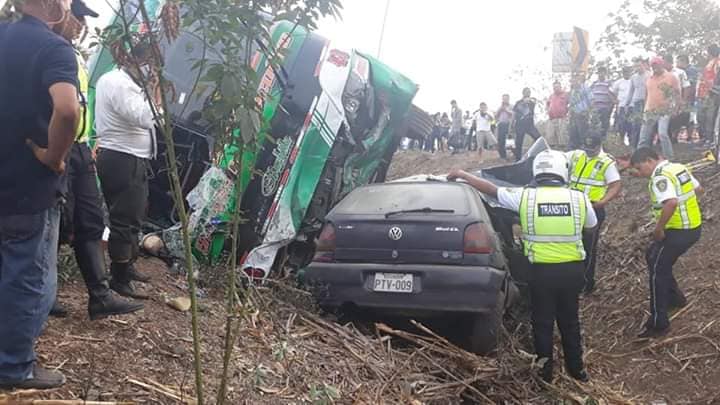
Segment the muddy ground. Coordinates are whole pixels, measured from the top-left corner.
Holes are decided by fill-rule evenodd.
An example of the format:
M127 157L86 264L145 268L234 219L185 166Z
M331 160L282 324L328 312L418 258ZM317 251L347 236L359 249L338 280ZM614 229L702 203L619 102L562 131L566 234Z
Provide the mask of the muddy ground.
M559 375L556 387L541 388L532 376L531 361L525 353L532 351L520 334L527 334L527 326L513 324L509 341L496 359L477 358L447 346L438 339L427 342L411 336L401 339L384 329L359 332L353 325L340 326L326 316L318 316L307 293L292 289L292 283L282 282L257 290L243 311L235 315L239 322L235 354L231 359L228 404L353 403L555 403L560 398L583 403L591 398L601 403L648 403L659 400L672 404L720 404L720 370L717 366L720 355L720 301L718 204L720 193L718 169L712 168L695 173L709 190L702 199L705 218L702 240L676 264L675 275L688 297L689 305L673 315L672 330L666 337L653 341L639 341L635 337L648 313L648 285L643 253L651 231L645 179L625 177L623 197L610 206L600 248L597 291L581 300L587 365L593 382L580 386ZM190 315L168 307L165 300L188 295L183 275L169 273L161 261L145 258L139 265L154 277L146 291L152 296L141 313L91 322L86 314L86 293L80 277L74 276L61 285L59 296L70 309L69 319L51 319L37 346L42 364L62 371L69 379L64 388L42 393L24 393L23 398L76 399L146 403L187 403L197 396L193 384ZM224 293L218 283L207 283L200 298L203 366L207 403L213 403L221 372L225 322ZM408 151L397 154L389 177L397 178L420 173L443 174L455 167L471 169L500 163L496 154L487 154L481 162L475 154L432 154ZM702 151L679 145L678 160L688 161L700 158ZM626 152L621 145L608 147L615 155Z

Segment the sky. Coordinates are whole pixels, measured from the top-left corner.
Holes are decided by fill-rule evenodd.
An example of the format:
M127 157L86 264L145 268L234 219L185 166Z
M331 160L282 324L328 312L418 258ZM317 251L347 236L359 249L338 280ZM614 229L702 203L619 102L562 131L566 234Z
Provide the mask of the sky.
M492 108L498 107L502 93L510 93L513 100L520 98L522 87L550 88L551 84L538 83L540 77L549 77L551 68L553 34L557 32L571 32L574 25L589 31L591 42L597 39L609 22L608 13L617 11L623 0L402 0L390 0L380 59L404 74L421 87L414 103L430 112L450 110L450 100L456 99L463 110L475 110L483 100ZM337 42L339 46L377 55L383 16L387 0L345 0L342 21L323 19L319 25L319 33ZM546 98L547 94L537 94L538 99ZM513 74L520 69L526 74Z
M319 22L319 33L335 42L338 47L357 50L377 56L385 7L389 4L385 31L379 58L418 84L420 89L415 101L418 106L430 112L449 110L450 100L456 99L462 109L474 111L483 100L493 109L497 107L502 94L509 93L513 100L520 98L522 88L528 86L540 93L548 93L552 79L550 75L553 33L570 32L575 25L589 31L591 43L598 38L609 22L608 13L616 11L624 0L343 0L342 20L327 18ZM84 0L102 15L96 22L107 21L110 13L105 0ZM545 99L549 94L533 94L539 99Z

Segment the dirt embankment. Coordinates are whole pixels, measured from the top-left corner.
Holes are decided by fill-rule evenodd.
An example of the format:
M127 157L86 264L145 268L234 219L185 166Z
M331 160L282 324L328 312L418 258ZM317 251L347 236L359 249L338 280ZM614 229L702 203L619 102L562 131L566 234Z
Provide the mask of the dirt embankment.
M720 193L718 169L712 168L696 173L708 190L702 199L705 216L702 240L676 264L675 276L689 298L689 305L673 315L673 329L666 337L650 342L635 339L648 309L648 285L643 253L651 232L645 179L625 178L623 197L610 206L600 248L597 291L581 300L587 364L593 382L579 386L561 374L553 387L541 388L533 373L527 322L508 322L509 335L497 358L479 358L445 343L442 338L412 335L386 328L361 332L351 325L340 325L314 311L310 296L281 282L259 290L242 313L236 314L239 323L227 403L244 404L365 404L388 403L416 404L481 403L556 403L558 398L583 403L589 398L608 404L645 404L658 399L673 404L719 404L720 369L716 366L720 355L720 280L718 276ZM138 314L91 322L86 313L87 296L81 281L75 278L60 287L60 298L72 309L69 319L51 319L38 345L41 363L65 372L69 382L61 389L42 393L24 393L24 398L78 399L151 403L184 403L196 396L193 384L189 315L166 306L165 299L188 294L183 275L170 274L161 262L151 259L139 263L153 277L146 309ZM225 315L222 290L208 287L201 300L202 355L208 403L213 403L222 364ZM458 155L400 152L391 167L391 179L422 173L443 174L455 167L469 169L499 163L494 154L481 163L472 152ZM680 146L680 160L696 160L702 153ZM623 153L622 147L614 146L610 151Z

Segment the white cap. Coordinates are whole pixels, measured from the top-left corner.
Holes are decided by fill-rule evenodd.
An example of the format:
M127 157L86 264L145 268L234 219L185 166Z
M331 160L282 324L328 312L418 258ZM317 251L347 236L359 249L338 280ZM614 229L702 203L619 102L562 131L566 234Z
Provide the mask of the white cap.
M546 150L541 152L534 158L533 167L533 176L536 178L541 175L548 174L556 175L566 183L568 182L569 172L569 164L567 158L564 153L552 150Z

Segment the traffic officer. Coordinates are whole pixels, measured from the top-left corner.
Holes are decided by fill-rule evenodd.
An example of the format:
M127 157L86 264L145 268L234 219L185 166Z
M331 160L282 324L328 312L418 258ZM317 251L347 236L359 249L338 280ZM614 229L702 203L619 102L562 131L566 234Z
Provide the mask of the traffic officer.
M582 192L590 200L597 218L598 224L591 232L585 232L583 242L586 250L585 267L585 283L584 292L589 293L595 289L595 273L597 249L599 243L601 227L606 217L605 206L611 201L618 197L622 189L621 179L617 166L613 157L602 150L602 138L599 134L585 137L581 149L567 152L570 168L570 188Z
M667 310L685 306L687 301L672 273L672 268L677 259L699 240L701 233L702 217L697 195L703 191L702 187L685 165L663 161L651 147L638 148L633 154L630 163L638 172L640 176L650 178L649 187L652 213L656 221L652 242L645 253L649 272L650 298L650 316L638 338L653 338L666 334L670 326Z
M565 154L557 151L543 151L535 157L533 164L534 183L524 188L499 188L491 183L460 170L455 170L448 176L448 180L463 179L481 192L496 198L502 207L519 213L525 254L529 259L531 271L530 289L532 302L531 309L535 351L539 359L545 359L540 376L547 382L552 381L553 365L553 342L554 324L556 319L561 333L566 369L573 378L582 381L589 381L583 365L579 309L579 295L584 283L584 265L585 251L582 238L583 230L596 226L597 220L589 200L580 192L567 188L569 165Z
M130 302L114 296L109 287L101 239L105 227L101 196L98 189L94 158L89 146L90 120L86 99L89 83L88 75L82 56L78 55L78 72L79 94L81 109L80 120L78 124L76 140L69 153L66 172L67 178L66 202L63 208L60 237L62 242L69 243L73 246L77 263L86 285L89 296L88 309L90 318L94 320L109 316L133 312L143 308L143 303ZM78 39L85 24L85 16L98 17L97 13L89 8L82 0L72 0L71 11L77 22L75 25L66 25L60 34L71 42ZM66 310L56 301L50 314L57 316L66 316Z

